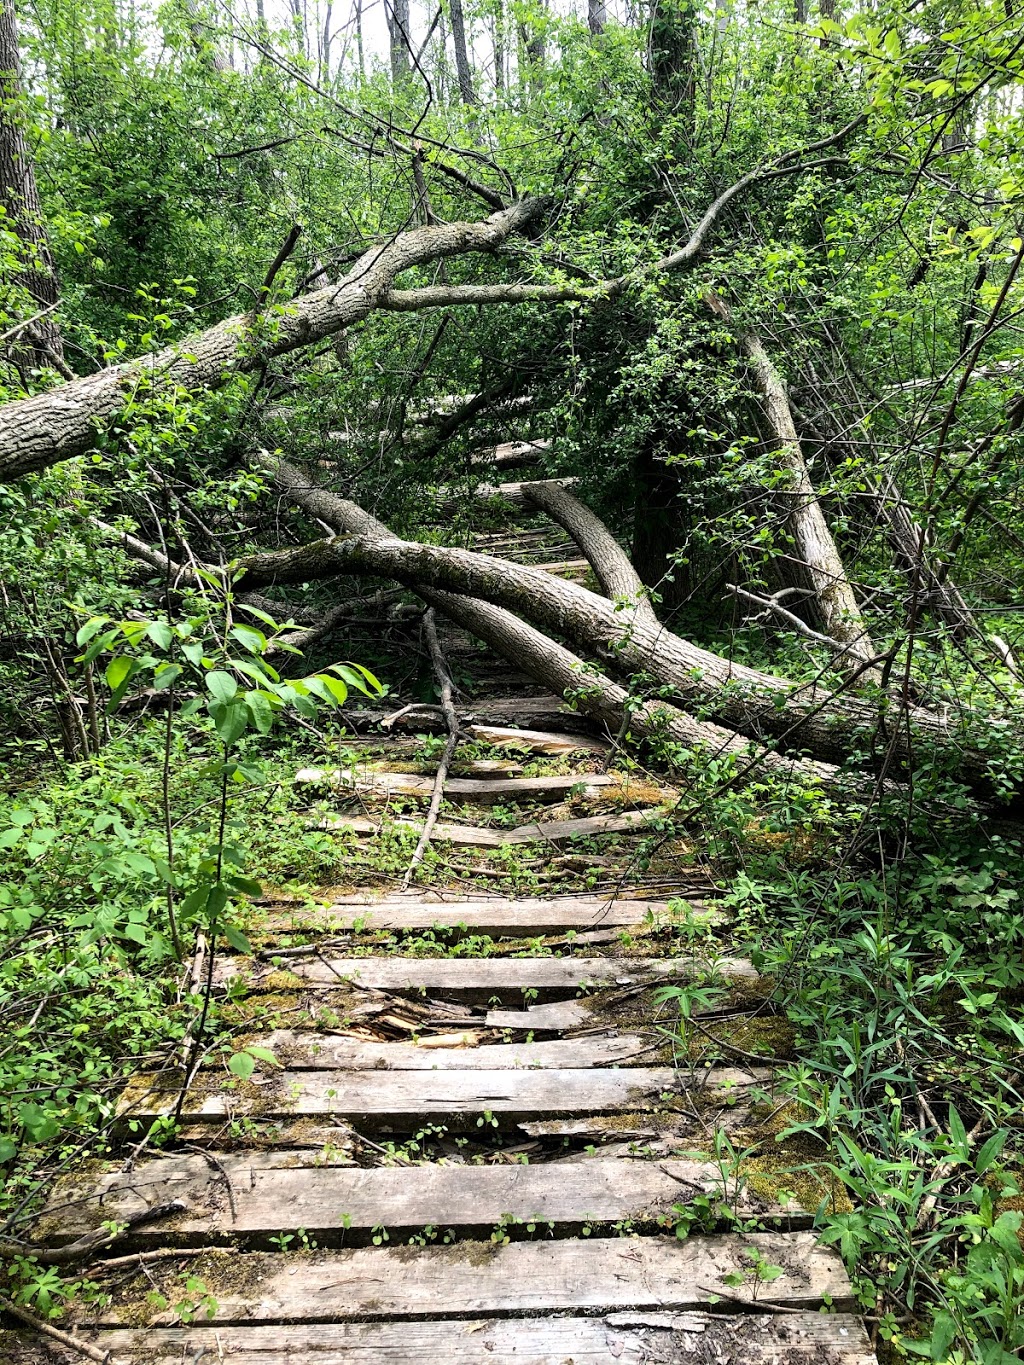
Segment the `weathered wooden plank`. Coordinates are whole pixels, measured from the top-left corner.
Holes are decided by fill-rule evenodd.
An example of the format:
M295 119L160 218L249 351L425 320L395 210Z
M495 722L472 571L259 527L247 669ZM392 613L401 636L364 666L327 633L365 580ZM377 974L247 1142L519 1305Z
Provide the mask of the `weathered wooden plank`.
M446 903L411 901L407 898L338 903L313 911L303 910L270 915L262 928L264 932L286 932L298 920L304 925L327 931L362 931L415 932L439 927L458 928L493 937L531 937L602 928L634 927L647 923L657 927L721 922L721 913L697 900L674 901L592 896L580 897L469 900Z
M652 1237L495 1243L462 1242L450 1246L352 1249L298 1257L252 1252L245 1259L244 1286L233 1286L230 1266L222 1288L217 1282L225 1268L219 1256L190 1267L216 1298L215 1324L297 1321L307 1324L363 1319L423 1319L483 1315L635 1309L686 1311L710 1306L718 1295L734 1293L728 1278L744 1272L758 1257L783 1269L783 1275L758 1291L764 1299L798 1307L817 1307L827 1295L838 1308L854 1307L848 1279L838 1254L817 1244L813 1234L799 1232L693 1237L686 1240ZM138 1320L138 1305L85 1305L75 1314L76 1324L100 1327ZM146 1276L171 1303L188 1301L173 1267Z
M187 1327L82 1333L84 1338L128 1365L270 1365L485 1365L509 1359L528 1365L632 1365L693 1365L699 1361L741 1362L746 1365L876 1365L860 1321L852 1316L803 1313L778 1316L755 1314L726 1317L719 1315L622 1312L596 1317L520 1318L409 1322L324 1324L310 1328L302 1326ZM55 1365L73 1360L26 1333L0 1332L0 1357L14 1365Z
M513 1030L521 1029L540 1032L557 1031L566 1031L584 1026L591 1021L591 1008L586 1000L557 1001L520 1010L489 1010L485 1017L485 1023L489 1027Z
M394 818L388 821L378 818L352 815L327 817L319 822L316 827L324 831L350 832L359 836L376 835L388 826L416 835L422 832L423 822L406 818ZM472 826L464 826L438 821L433 830L433 842L481 848L501 848L506 841L505 836L509 831Z
M449 842L460 845L488 848L499 848L509 845L537 842L557 844L577 839L620 833L642 832L653 827L662 817L658 810L643 810L614 815L603 815L560 821L540 822L509 829L486 828L439 822L434 829L434 842ZM388 822L363 816L332 816L322 820L316 827L325 830L350 831L358 835L378 834L386 824L418 834L422 831L422 822L409 818L396 818Z
M607 741L582 735L576 736L558 732L523 729L474 723L467 726L467 731L471 737L497 747L507 747L541 755L564 755L583 750L604 754L612 747Z
M452 1128L474 1128L485 1113L487 1126L509 1126L540 1115L563 1116L579 1111L602 1112L661 1108L661 1095L680 1092L680 1074L670 1067L626 1067L618 1069L453 1070L449 1069L379 1071L370 1078L365 1071L272 1071L257 1085L225 1089L223 1076L214 1071L202 1071L192 1084L179 1112L184 1122L215 1121L226 1117L297 1118L333 1115L360 1126L405 1128L438 1122ZM180 1084L159 1074L142 1073L131 1078L118 1101L117 1114L122 1118L172 1113L176 1107Z
M575 958L571 957L461 958L361 957L287 960L281 969L242 958L226 957L217 961L213 983L219 987L240 976L256 988L272 976L278 985L282 969L308 987L335 987L350 982L367 988L395 991L420 989L459 993L485 993L490 997L514 997L528 990L566 995L590 988L690 981L710 968L694 958L654 959ZM754 982L760 978L749 960L724 957L715 961L715 975L724 981Z
M652 1054L665 1041L651 1036L615 1032L578 1039L520 1043L484 1043L473 1046L476 1035L470 1030L454 1034L453 1046L435 1046L432 1038L423 1039L425 1044L365 1041L343 1035L295 1030L279 1029L259 1037L257 1043L272 1050L277 1059L291 1071L308 1070L373 1071L388 1070L488 1070L585 1069L627 1063Z
M445 784L445 799L452 803L463 802L479 805L527 802L531 804L564 800L573 790L591 798L610 788L620 790L628 798L629 786L617 777L601 774L572 774L564 776L550 776L484 779L450 777ZM389 798L405 797L429 800L433 789L434 777L416 773L361 770L329 770L309 767L298 770L294 779L295 784L328 784L337 790L370 793Z
M798 1209L786 1209L748 1188L736 1200L736 1180L712 1161L674 1159L659 1162L595 1157L577 1164L386 1167L317 1166L313 1152L275 1152L174 1156L147 1161L131 1172L115 1171L105 1175L77 1174L58 1178L35 1234L43 1242L65 1243L104 1224L175 1199L187 1202L187 1212L139 1226L125 1235L128 1247L212 1245L234 1238L265 1248L279 1231L302 1227L323 1246L365 1244L374 1228L387 1228L392 1244L420 1233L426 1225L488 1236L498 1224L550 1223L561 1232L599 1223L651 1223L700 1193L726 1197L741 1215L810 1220Z

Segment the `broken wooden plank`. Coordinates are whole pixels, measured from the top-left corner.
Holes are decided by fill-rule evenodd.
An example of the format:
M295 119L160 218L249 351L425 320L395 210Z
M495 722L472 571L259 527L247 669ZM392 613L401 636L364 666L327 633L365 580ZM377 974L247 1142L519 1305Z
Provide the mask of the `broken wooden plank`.
M522 1010L489 1010L485 1017L485 1023L488 1027L511 1030L525 1030L541 1032L556 1031L566 1031L584 1026L591 1021L591 1008L585 1000L551 1002L543 1005L530 1006Z
M697 900L643 900L635 897L574 897L468 900L445 903L416 901L411 898L338 902L314 912L299 911L303 925L329 932L345 931L415 933L440 927L458 929L491 937L532 938L575 930L634 928L647 923L653 928L721 923L722 914ZM271 915L261 928L264 933L286 932L294 928L295 914ZM297 956L313 951L313 946L279 951L285 956Z
M786 1207L750 1188L736 1190L743 1182L714 1161L675 1159L655 1162L595 1157L578 1164L385 1166L370 1168L319 1165L313 1152L270 1152L162 1157L138 1164L133 1171L60 1176L52 1189L49 1206L37 1222L35 1235L42 1243L65 1244L104 1225L178 1198L186 1201L187 1211L130 1229L123 1237L127 1248L219 1244L236 1237L248 1245L270 1247L270 1239L284 1229L303 1228L323 1246L366 1244L373 1229L386 1228L392 1243L420 1234L425 1226L489 1235L497 1225L513 1230L533 1221L545 1234L549 1223L564 1233L601 1223L674 1224L673 1206L703 1194L721 1199L743 1217L774 1217L809 1224L810 1214L795 1205Z
M542 755L566 755L583 750L598 753L607 753L611 747L609 742L587 736L577 736L556 732L511 728L474 723L465 727L471 737L496 747L506 747L525 750L530 753Z
M225 1117L284 1118L335 1116L360 1127L403 1129L433 1123L474 1130L482 1117L486 1128L509 1127L540 1115L565 1116L579 1111L608 1112L661 1108L682 1090L682 1074L671 1067L500 1070L433 1068L377 1071L370 1080L365 1071L317 1070L267 1070L257 1083L228 1088L217 1071L203 1071L194 1079L178 1111L180 1082L162 1073L139 1073L128 1082L117 1104L117 1115L121 1120L179 1112L182 1122L216 1121Z
M511 1358L529 1365L637 1365L691 1365L697 1361L738 1361L753 1365L877 1365L860 1321L856 1317L811 1312L778 1316L751 1313L734 1316L640 1312L591 1317L514 1318L443 1321L323 1324L310 1328L300 1325L219 1327L214 1331L199 1322L191 1327L128 1329L83 1333L83 1338L126 1365L180 1365L184 1362L228 1362L232 1365L382 1365L488 1365ZM0 1331L0 1357L14 1365L62 1365L71 1357L53 1352L37 1335Z
M813 1234L800 1232L694 1237L682 1241L660 1237L469 1244L404 1248L365 1248L315 1254L298 1260L281 1254L251 1253L247 1256L243 1288L217 1285L219 1257L209 1258L210 1290L217 1303L211 1321L218 1325L292 1320L305 1324L396 1318L416 1320L466 1316L649 1309L676 1312L706 1308L731 1291L728 1283L758 1259L782 1267L784 1273L772 1283L759 1286L759 1297L795 1308L814 1308L828 1298L840 1309L854 1306L848 1278L838 1254L817 1244ZM75 1314L76 1325L98 1327L138 1320L138 1305L124 1303L84 1305ZM164 1274L150 1272L154 1288L172 1303L190 1303L172 1266ZM208 1267L202 1261L189 1271L203 1279Z
M443 1070L490 1070L579 1069L619 1065L648 1055L664 1044L664 1039L614 1032L579 1039L526 1043L485 1043L477 1046L465 1041L481 1035L470 1030L452 1034L453 1044L439 1047L435 1038L422 1039L420 1044L365 1041L337 1034L280 1029L249 1040L271 1050L280 1063L290 1071Z
M556 844L579 838L588 838L611 834L638 832L654 827L666 817L655 807L647 810L626 812L619 815L602 815L568 820L535 823L511 829L486 828L439 823L435 826L434 841L481 847L499 848L507 845L537 842ZM374 834L389 826L419 834L423 823L414 819L398 818L388 821L358 816L333 816L322 820L316 827L324 830L351 831L357 834Z
M529 991L564 994L605 987L686 982L702 976L729 982L754 982L760 978L751 963L745 959L719 958L712 966L695 958L647 959L548 957L434 958L382 957L287 959L281 968L237 957L220 957L213 972L214 985L222 987L239 976L256 989L271 980L280 988L284 971L304 986L333 987L347 984L388 991L425 991L483 994L486 999L517 996Z
M399 818L388 820L378 819L362 816L332 816L321 820L316 827L322 830L342 833L351 832L358 836L378 834L389 828L416 835L422 832L422 822L413 819ZM500 848L505 844L507 831L439 822L434 826L433 843L443 842L480 848Z
M452 803L469 803L477 805L559 802L574 793L586 798L597 797L604 789L613 788L626 799L630 799L630 784L615 776L600 774L569 774L571 775L509 778L469 778L449 777L445 783L445 799ZM304 768L295 773L295 784L328 784L336 790L366 793L388 798L430 798L435 783L432 776L407 772ZM637 784L637 792L641 800L647 789Z

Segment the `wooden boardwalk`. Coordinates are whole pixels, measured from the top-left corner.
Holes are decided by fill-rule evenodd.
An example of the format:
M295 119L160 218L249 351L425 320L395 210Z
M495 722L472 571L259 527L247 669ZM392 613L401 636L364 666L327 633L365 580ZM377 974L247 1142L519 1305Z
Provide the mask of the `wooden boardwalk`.
M716 1065L682 1065L650 1004L657 987L693 981L710 969L698 950L680 950L679 927L720 922L714 907L646 897L641 889L614 895L447 900L367 892L326 907L270 906L258 956L217 958L217 990L240 994L259 1026L240 1041L271 1049L281 1066L263 1066L245 1083L214 1062L200 1071L184 1102L176 1148L61 1176L35 1234L50 1245L71 1242L111 1221L128 1225L106 1303L76 1308L75 1337L112 1365L399 1365L403 1361L479 1365L510 1357L527 1365L719 1363L866 1365L874 1360L840 1259L810 1231L814 1210L792 1195L746 1178L715 1138L741 1132L755 1107L771 1107L771 1068L721 1057ZM129 1147L129 1125L173 1112L180 1078L167 1073L137 1076L122 1094L118 1115ZM9 1331L0 1335L0 1358L19 1365L82 1359L74 1349ZM491 941L486 955L415 957L394 949L423 932ZM726 988L756 989L758 976L749 961L725 954L714 961L715 979ZM621 934L648 934L665 955L617 956ZM383 932L392 938L388 954L364 951ZM555 935L558 946L523 950Z

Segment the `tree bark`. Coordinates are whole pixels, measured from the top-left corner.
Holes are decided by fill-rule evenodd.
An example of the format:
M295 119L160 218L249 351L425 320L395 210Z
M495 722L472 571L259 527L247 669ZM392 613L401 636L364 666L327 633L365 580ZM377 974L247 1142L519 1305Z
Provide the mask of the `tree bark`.
M458 549L358 535L245 558L236 565L246 588L351 573L391 577L425 595L424 588L474 597L520 612L533 623L557 632L582 649L603 655L618 673L646 675L673 689L683 705L693 704L740 733L762 741L768 737L829 764L841 764L853 749L863 753L863 763L875 770L905 774L916 767L918 744L930 744L956 753L958 778L988 800L1000 795L989 776L989 755L975 748L955 719L906 704L888 693L879 703L828 690L816 682L800 684L732 662L669 632L640 622L624 623L611 601L537 569Z
M390 41L390 56L393 86L397 88L407 82L411 73L409 31L409 0L385 0L385 5Z
M462 0L449 0L451 26L459 89L462 102L467 105L474 105L477 101L473 86L472 71L470 66Z
M550 200L530 195L506 207L497 192L439 160L434 166L498 210L483 221L440 224L404 232L366 251L340 283L294 300L288 310L274 317L272 329L256 329L252 313L230 318L177 346L74 381L55 392L5 405L0 430L0 480L9 480L87 452L140 386L164 381L190 388L216 388L237 374L263 369L267 360L318 342L365 318L374 309L409 311L427 308L503 303L613 300L624 294L636 276L624 276L591 284L511 284L423 287L407 291L391 288L396 275L411 267L469 252L494 252L514 234L532 226L548 208ZM747 173L721 193L702 215L684 245L652 264L651 272L671 272L694 267L726 207L755 183L813 168L822 161L801 161L798 149ZM841 142L864 121L861 117L801 151L816 152Z
M45 228L33 163L25 137L21 119L21 73L19 40L14 0L0 0L0 201L6 210L7 220L22 244L24 256L17 278L33 301L40 316L21 334L31 345L17 344L15 354L20 349L32 366L41 367L49 365L64 371L64 357L59 325L53 313L59 302L59 286Z
M607 11L606 0L588 0L588 25L591 35L597 38L604 30L607 23Z
M707 721L699 721L679 707L663 702L642 702L576 654L501 606L415 582L409 584L427 603L557 695L572 694L576 708L603 724L611 737L619 733L628 708L630 734L637 739L666 740L712 757L731 757L753 769L849 788L833 766L784 755ZM315 485L304 471L264 451L252 456L252 463L270 474L281 489L312 518L354 536L391 542L389 529L357 504Z
M572 537L592 567L605 594L620 607L624 623L639 621L657 629L660 625L643 581L614 537L602 521L560 483L547 481L523 484L522 491L526 501L542 509Z
M384 304L394 277L410 267L465 252L490 252L540 216L546 201L527 198L476 223L460 222L414 229L366 252L340 282L301 297L274 319L272 328L260 329L249 314L229 318L179 346L75 380L58 390L5 405L0 430L0 480L9 480L86 452L95 446L98 434L114 420L137 389L149 383L179 384L187 388L217 388L235 375L260 369L270 357L286 354L336 334Z
M740 338L780 460L791 476L789 484L781 495L788 510L788 524L793 537L796 556L808 576L826 634L845 647L847 664L854 669L869 663L877 655L850 584L842 560L809 475L783 380L758 337L748 332ZM707 295L708 305L717 316L731 322L731 310L714 294Z

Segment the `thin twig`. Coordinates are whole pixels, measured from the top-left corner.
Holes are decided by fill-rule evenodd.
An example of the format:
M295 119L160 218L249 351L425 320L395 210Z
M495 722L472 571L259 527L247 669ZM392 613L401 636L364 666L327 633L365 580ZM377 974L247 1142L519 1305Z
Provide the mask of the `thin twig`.
M424 615L423 624L433 667L440 689L442 710L448 730L448 736L435 778L430 802L420 837L402 882L402 890L407 889L424 858L439 813L448 774L459 740L459 724L453 700L454 686L438 639L434 609L430 608Z
M114 1359L110 1352L102 1352L97 1348L69 1333L63 1331L38 1318L22 1305L16 1303L4 1296L0 1296L0 1310L8 1313L36 1331L102 1365L114 1365Z

